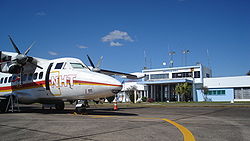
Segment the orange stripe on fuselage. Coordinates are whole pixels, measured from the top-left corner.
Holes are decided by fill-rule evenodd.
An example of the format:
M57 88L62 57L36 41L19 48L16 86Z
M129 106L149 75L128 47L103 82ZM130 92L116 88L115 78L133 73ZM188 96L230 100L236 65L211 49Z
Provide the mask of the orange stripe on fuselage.
M90 85L98 85L105 86L109 86L122 87L122 85L118 85L105 83L93 82L85 81L75 80L74 83L75 84Z
M36 82L28 83L20 85L16 85L10 86L0 87L0 92L4 92L13 91L20 90L29 89L43 87L45 86L45 81L38 81Z
M45 87L45 81L38 81L36 82L28 83L20 85L16 85L10 86L0 87L0 92L5 92L14 91L21 90L30 89L34 88ZM118 85L105 83L94 82L86 81L74 80L74 85L94 85L103 86L107 86L122 87L122 85Z

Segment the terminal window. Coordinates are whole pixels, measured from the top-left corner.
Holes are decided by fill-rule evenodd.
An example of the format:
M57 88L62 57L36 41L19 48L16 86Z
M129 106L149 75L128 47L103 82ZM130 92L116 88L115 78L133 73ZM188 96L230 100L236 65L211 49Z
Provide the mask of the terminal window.
M149 75L147 75L144 77L144 81L150 80L149 79Z
M200 78L200 71L195 71L194 74L194 78Z
M207 94L210 95L225 95L225 90L209 90Z
M165 79L169 78L169 74L151 74L150 77L151 80L156 79Z
M172 78L183 78L192 77L192 72L182 72L180 73L174 73L172 74ZM199 73L195 73L195 78L199 78Z

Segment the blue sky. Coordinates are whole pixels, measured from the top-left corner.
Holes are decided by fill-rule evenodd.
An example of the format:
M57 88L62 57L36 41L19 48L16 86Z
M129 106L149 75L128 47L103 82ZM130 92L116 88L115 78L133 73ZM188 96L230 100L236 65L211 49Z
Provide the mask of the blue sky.
M207 66L209 63L212 68L214 76L224 76L245 75L250 69L250 7L250 0L21 0L0 0L0 50L7 51L14 51L9 41L7 36L11 35L22 52L34 41L37 42L28 55L49 59L64 57L75 57L79 58L89 65L85 54L90 54L93 61L97 62L100 56L104 56L102 68L119 71L130 72L141 71L145 64L144 58L145 54L147 58L146 67L159 68L164 67L161 63L169 61L168 51L175 51L174 60L174 66L180 66L184 65L183 56L182 51L187 49L191 51L187 56L187 65L193 65L199 62Z

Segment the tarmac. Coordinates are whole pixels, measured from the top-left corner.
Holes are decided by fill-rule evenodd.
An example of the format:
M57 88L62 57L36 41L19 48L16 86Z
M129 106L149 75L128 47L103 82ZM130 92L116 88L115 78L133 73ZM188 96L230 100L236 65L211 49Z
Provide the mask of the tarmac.
M20 105L21 112L7 113L0 114L0 140L7 141L14 141L18 140L32 141L49 140L53 141L62 140L69 141L73 140L98 141L115 141L113 140L126 141L130 140L137 141L164 141L230 141L250 141L250 103L227 104L221 103L223 104L189 104L183 103L185 104L171 104L167 105L157 104L145 104L135 105L131 104L127 105L121 104L118 111L113 111L112 105L100 105L96 106L92 105L87 114L75 114L73 105L66 105L66 110L59 112L53 109L52 110L48 109L42 110L40 104L30 105Z

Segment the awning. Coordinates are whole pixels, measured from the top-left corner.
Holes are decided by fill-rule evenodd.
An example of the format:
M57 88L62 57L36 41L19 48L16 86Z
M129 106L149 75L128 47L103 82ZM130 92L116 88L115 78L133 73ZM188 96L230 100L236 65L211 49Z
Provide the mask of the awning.
M145 84L143 85L148 84L166 84L181 83L185 83L185 82L189 83L193 83L193 81L192 80L184 79L177 79L173 80L174 79L170 80L166 80L152 81L146 81L138 82L138 84Z

